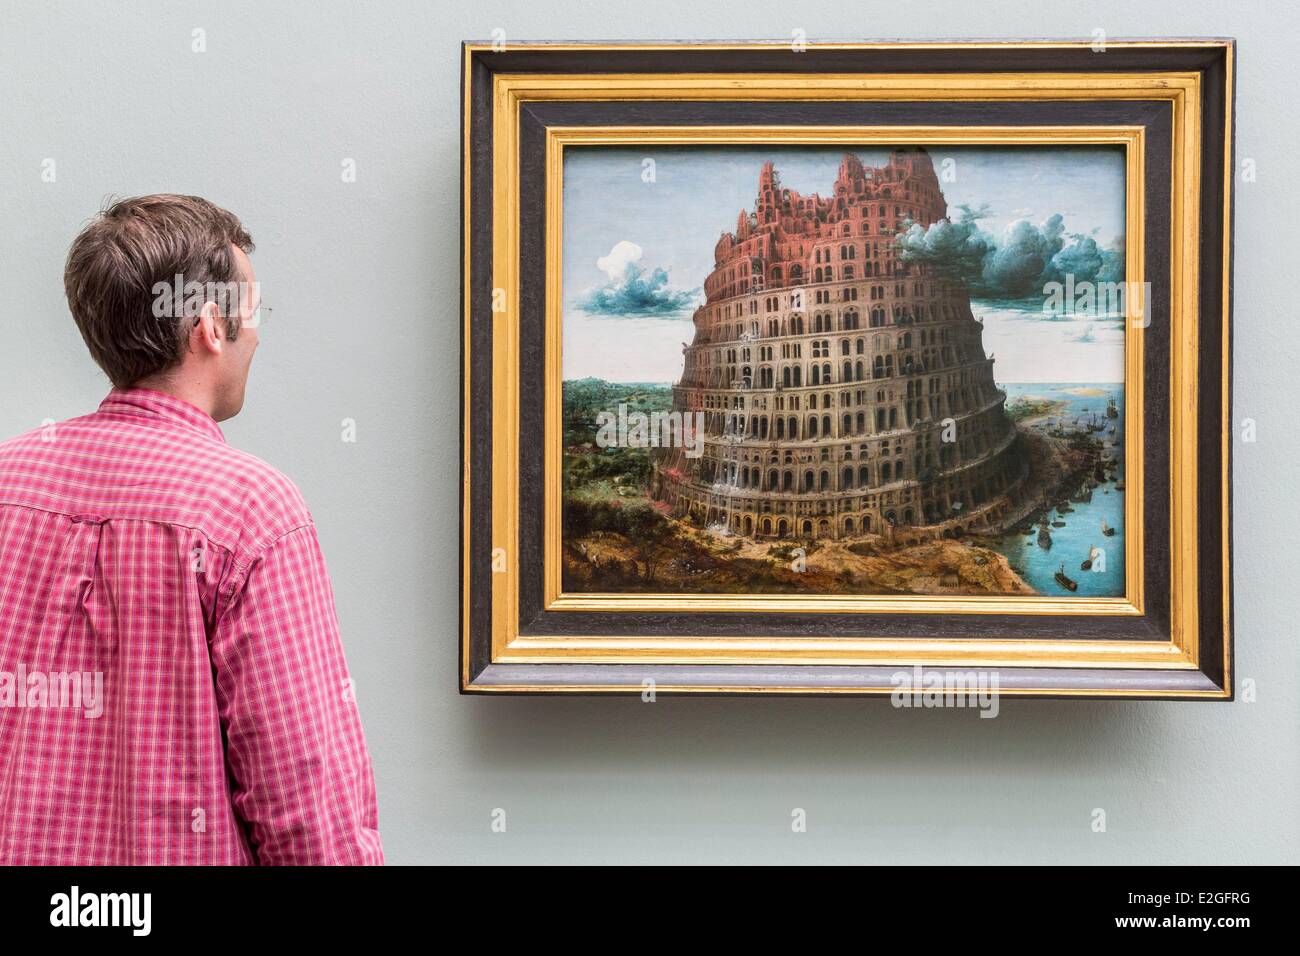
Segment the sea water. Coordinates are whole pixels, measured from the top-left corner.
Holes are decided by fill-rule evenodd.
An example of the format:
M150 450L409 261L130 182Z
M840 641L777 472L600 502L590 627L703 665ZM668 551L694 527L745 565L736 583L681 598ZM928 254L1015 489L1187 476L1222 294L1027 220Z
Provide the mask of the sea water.
M1053 505L1047 520L1066 522L1063 528L1050 527L1052 546L1047 550L1037 544L1037 523L1032 536L1014 532L996 540L992 547L1003 554L1024 580L1041 595L1058 597L1083 596L1123 597L1125 590L1125 559L1124 492L1117 489L1115 480L1097 484L1090 503L1068 501L1073 511L1061 516ZM1124 443L1124 397L1122 384L1058 383L1000 384L1006 392L1008 406L1018 399L1040 399L1067 403L1065 408L1051 418L1061 420L1069 431L1077 421L1095 419L1105 424L1105 431L1093 433L1096 438L1117 443L1106 451L1118 463L1117 482L1125 482ZM1080 566L1093 546L1105 550L1104 571L1082 571ZM1078 590L1072 592L1057 583L1054 576L1063 563L1066 575L1078 583ZM1120 416L1114 420L1105 417L1108 398L1114 397ZM1101 522L1117 530L1112 537L1102 535ZM1063 493L1067 500L1077 491L1067 488ZM1114 437L1108 433L1112 424L1117 428Z

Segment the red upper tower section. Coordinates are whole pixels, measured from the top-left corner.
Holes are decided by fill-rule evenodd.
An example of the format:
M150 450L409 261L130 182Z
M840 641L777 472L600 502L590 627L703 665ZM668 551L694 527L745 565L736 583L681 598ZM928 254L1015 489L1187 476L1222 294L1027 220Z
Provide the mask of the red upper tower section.
M842 157L832 196L804 195L781 186L780 175L770 161L761 168L754 211L741 210L734 233L723 233L715 247L715 267L703 284L707 303L768 289L798 286L813 280L821 248L850 237L890 241L911 221L928 226L946 216L947 210L930 157L924 150L899 150L892 153L889 162L880 168L866 167L851 153Z

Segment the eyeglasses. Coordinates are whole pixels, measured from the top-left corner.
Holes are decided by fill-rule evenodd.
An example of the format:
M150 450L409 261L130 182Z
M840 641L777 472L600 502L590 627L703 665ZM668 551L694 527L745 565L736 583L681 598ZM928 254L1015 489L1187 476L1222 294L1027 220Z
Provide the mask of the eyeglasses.
M271 318L271 314L274 310L259 302L258 306L256 307L248 318L242 322L242 327L255 328L259 328L263 323Z
M241 327L252 328L258 328L271 317L271 313L275 310L265 306L259 302L259 304L248 317L241 322ZM195 316L193 325L196 326L201 322L201 316Z

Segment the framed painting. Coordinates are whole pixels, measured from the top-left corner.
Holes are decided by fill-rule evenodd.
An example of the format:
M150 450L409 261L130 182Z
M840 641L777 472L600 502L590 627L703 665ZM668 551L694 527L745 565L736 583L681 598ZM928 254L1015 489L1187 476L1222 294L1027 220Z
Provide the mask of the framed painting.
M1162 41L830 44L464 45L462 560L461 691L472 693L859 694L991 686L998 695L1231 699L1230 483L1232 41Z

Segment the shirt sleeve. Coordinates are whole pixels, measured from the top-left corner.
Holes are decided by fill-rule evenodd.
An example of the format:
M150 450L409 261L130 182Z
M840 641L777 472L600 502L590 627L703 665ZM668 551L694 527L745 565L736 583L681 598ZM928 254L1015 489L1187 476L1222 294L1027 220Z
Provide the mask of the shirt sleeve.
M313 525L307 525L284 534L252 560L213 629L211 647L218 707L224 730L235 812L246 826L257 861L263 865L378 865L383 863L373 772L339 635L331 586Z

